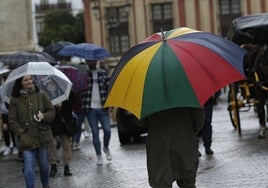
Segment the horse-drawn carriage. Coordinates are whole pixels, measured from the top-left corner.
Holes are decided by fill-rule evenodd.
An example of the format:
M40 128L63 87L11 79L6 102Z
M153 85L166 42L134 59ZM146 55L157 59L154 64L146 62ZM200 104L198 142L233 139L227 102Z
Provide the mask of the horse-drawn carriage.
M239 135L241 135L240 112L245 112L249 111L253 108L258 115L261 128L259 135L260 138L264 138L265 134L266 125L267 117L265 111L266 99L268 99L268 13L263 14L258 14L240 17L234 20L233 21L229 29L227 36L227 38L231 40L242 47L248 50L247 54L245 55L244 62L244 69L247 79L242 81L236 82L229 86L228 97L228 109L233 126L238 130Z

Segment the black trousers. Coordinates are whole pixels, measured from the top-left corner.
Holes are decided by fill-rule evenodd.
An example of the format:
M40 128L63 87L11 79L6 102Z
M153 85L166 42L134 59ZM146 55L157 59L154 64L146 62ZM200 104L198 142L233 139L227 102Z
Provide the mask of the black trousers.
M212 97L206 102L204 108L205 106L205 115L203 129L202 127L201 133L203 141L203 144L205 148L207 148L211 147L212 139L212 120L213 112L214 98Z

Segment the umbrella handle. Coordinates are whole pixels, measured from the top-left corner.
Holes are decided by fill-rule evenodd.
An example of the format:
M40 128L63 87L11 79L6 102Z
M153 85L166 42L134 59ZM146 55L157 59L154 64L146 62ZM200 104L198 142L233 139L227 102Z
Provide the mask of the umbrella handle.
M34 115L34 119L38 122L41 122L41 118L40 120L36 115ZM42 113L40 111L37 113Z

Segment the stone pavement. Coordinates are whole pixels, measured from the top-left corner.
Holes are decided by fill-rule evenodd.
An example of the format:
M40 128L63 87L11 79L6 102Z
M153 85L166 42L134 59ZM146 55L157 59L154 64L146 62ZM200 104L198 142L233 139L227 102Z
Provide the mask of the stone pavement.
M266 139L257 139L259 127L256 115L253 111L245 112L240 112L241 118L242 135L241 138L231 124L229 115L227 109L226 94L223 94L218 105L214 107L213 126L213 139L212 148L214 151L214 155L210 156L205 155L204 148L200 141L200 150L202 154L197 176L197 188L268 188L268 134ZM134 144L121 146L118 140L117 132L117 128L113 126L112 130L111 147L110 145L113 161L110 163L104 159L104 166L97 166L94 150L90 138L82 138L81 150L73 152L73 160L71 166L73 177L63 177L63 167L61 163L59 165L59 173L57 178L51 180L51 188L149 188L147 177L145 144ZM15 157L11 156L7 157L0 156L0 188L11 188L24 187L24 182L21 167L22 163L18 162ZM37 177L37 188L42 188ZM174 182L173 187L177 187ZM36 176L38 176L38 167Z

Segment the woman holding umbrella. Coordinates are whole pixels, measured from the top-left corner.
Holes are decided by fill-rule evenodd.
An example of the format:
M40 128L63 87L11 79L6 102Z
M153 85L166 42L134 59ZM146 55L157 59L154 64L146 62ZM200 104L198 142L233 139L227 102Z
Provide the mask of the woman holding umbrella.
M18 137L19 145L23 153L23 158L24 162L23 171L26 184L26 188L31 188L35 187L35 164L36 160L38 161L40 170L40 177L42 184L43 188L49 188L49 173L48 150L48 146L52 140L52 133L49 125L53 120L55 115L55 111L53 106L50 100L46 94L39 91L39 88L35 85L33 81L32 76L26 74L25 76L18 78L15 82L12 93L12 97L10 101L9 110L9 123L11 128Z

